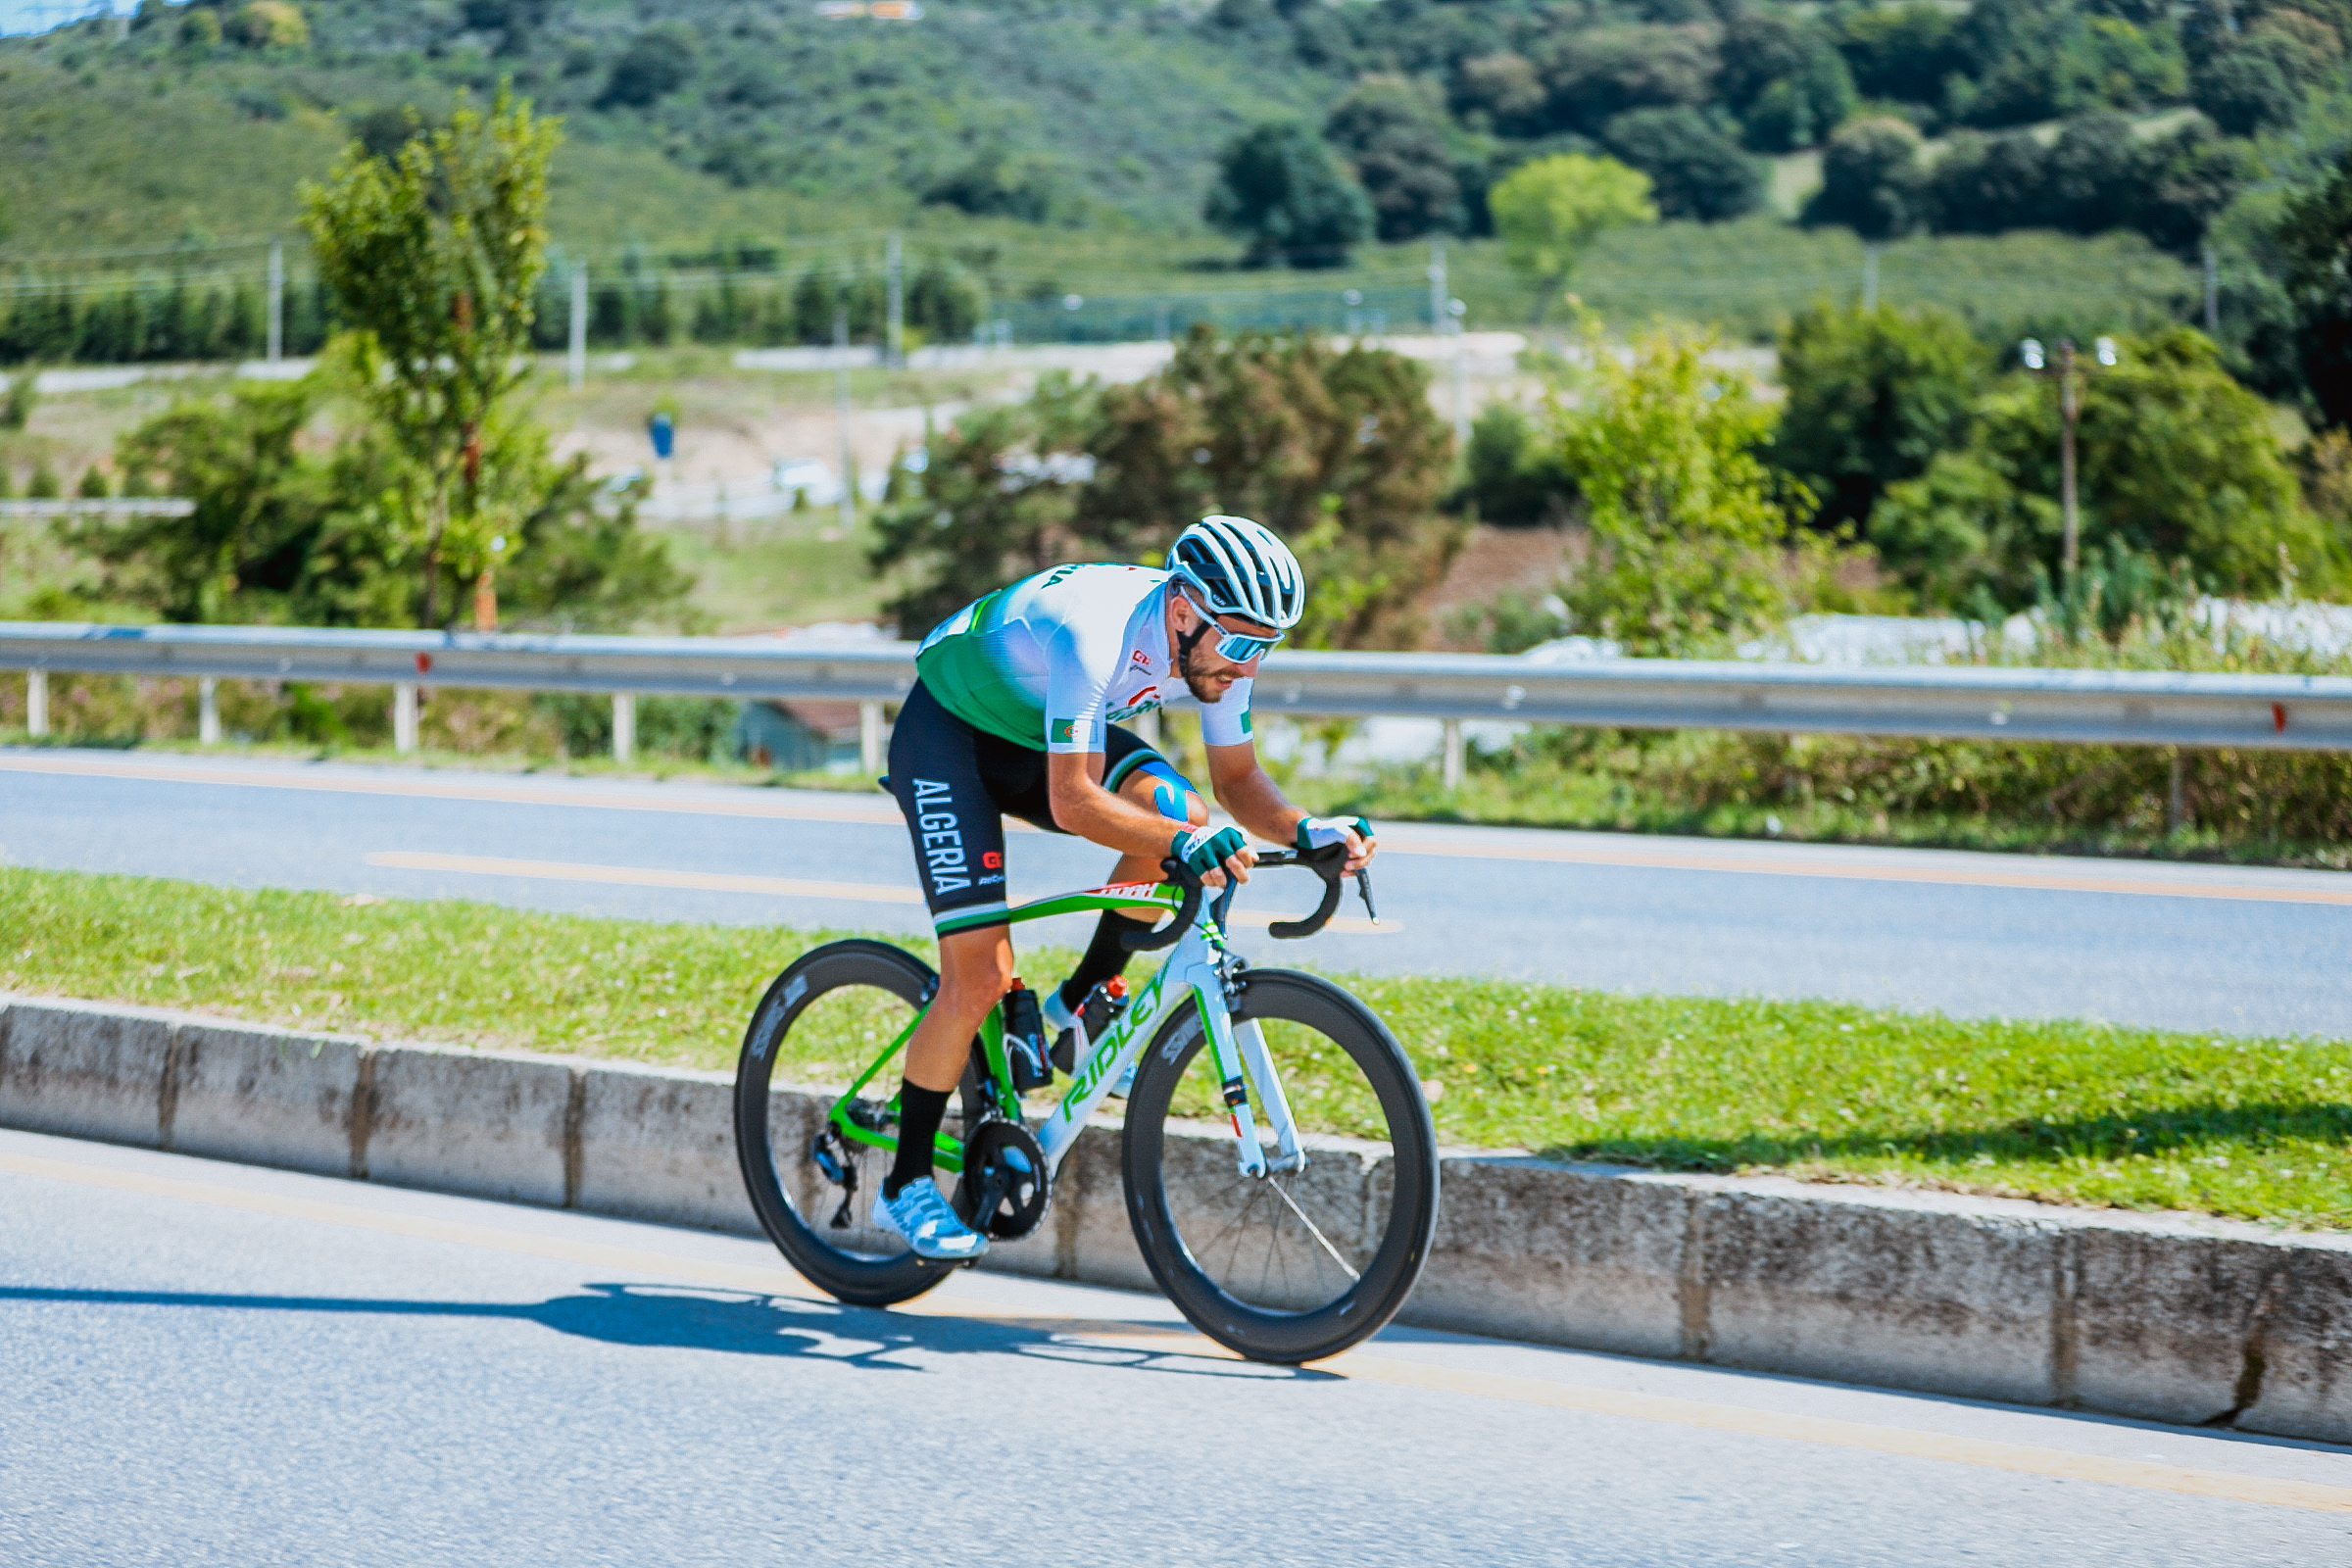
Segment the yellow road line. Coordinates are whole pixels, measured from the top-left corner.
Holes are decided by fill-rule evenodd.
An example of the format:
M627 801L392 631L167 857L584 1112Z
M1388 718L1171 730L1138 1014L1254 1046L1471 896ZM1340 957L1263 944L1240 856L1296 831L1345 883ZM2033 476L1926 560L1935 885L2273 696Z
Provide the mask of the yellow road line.
M921 897L913 888L732 874L410 852L376 852L363 857L368 864L395 868L513 876L580 882L909 905L921 904Z
M1972 1467L2352 1516L2352 1488L2087 1453L1648 1394L1473 1371L1357 1350L1318 1366L1343 1377L1433 1392L1646 1421L1654 1423L1960 1464ZM806 1296L811 1288L788 1268L732 1265L638 1248L588 1242L0 1151L0 1171L209 1205L762 1293ZM919 1300L897 1308L928 1316L978 1319L1170 1353L1231 1358L1207 1340L1164 1325L1044 1314Z
M1632 837L1613 843L1531 833L1508 842L1441 838L1396 828L1383 835L1383 851L1415 856L1989 888L2352 906L2352 874L2310 873L2311 880L2278 884L2186 877L2107 875L1982 865L1876 862L1855 857L1784 851L1740 856ZM802 792L742 789L740 800L710 795L658 799L649 794L588 789L556 791L478 776L422 775L413 778L299 774L290 770L131 763L100 758L23 754L0 757L3 771L606 809L898 826L901 816L887 800L862 801ZM1007 819L1008 832L1039 831L1023 821Z
M1424 838L1395 828L1381 834L1383 853L1460 858L1482 858L1710 872L2222 900L2352 906L2352 875L2325 872L2342 885L2226 882L2186 878L2144 877L1955 864L1879 862L1831 855L1801 856L1785 853L1751 857L1631 840L1622 845L1572 840L1491 843Z

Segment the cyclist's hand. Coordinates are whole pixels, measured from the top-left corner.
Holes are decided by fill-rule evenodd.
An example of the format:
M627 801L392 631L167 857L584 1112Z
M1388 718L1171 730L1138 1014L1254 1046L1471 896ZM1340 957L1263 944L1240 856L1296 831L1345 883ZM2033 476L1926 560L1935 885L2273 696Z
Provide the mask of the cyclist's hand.
M1305 817L1298 824L1296 836L1297 847L1302 854L1343 841L1348 844L1348 856L1345 869L1353 872L1365 866L1376 853L1376 832L1366 818L1356 815L1345 817Z
M1229 873L1238 883L1249 881L1248 868L1257 857L1238 828L1206 826L1179 831L1172 840L1171 855L1202 877L1205 886L1222 888Z

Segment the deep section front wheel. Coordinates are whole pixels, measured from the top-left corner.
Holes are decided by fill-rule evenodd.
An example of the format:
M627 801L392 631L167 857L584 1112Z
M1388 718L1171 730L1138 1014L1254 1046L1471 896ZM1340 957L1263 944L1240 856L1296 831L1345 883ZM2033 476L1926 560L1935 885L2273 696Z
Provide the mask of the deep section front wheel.
M907 1299L940 1284L954 1267L918 1259L900 1237L873 1224L873 1210L894 1154L856 1136L857 1131L895 1138L900 1062L887 1063L845 1107L848 1130L828 1120L829 1094L779 1094L775 1086L798 1079L817 1083L851 1081L907 1027L936 989L935 971L913 956L879 941L845 940L814 949L786 969L767 990L747 1032L735 1077L734 1113L739 1160L751 1200L764 1231L798 1271L826 1293L853 1304L881 1305ZM968 1074L961 1110L975 1117L979 1107ZM958 1130L952 1110L948 1131Z
M1256 1019L1303 1138L1304 1168L1250 1177L1238 1169L1236 1143L1198 1008L1186 1007L1164 1025L1143 1057L1126 1114L1122 1154L1130 1222L1155 1281L1193 1325L1250 1359L1295 1364L1336 1354L1377 1331L1402 1306L1426 1262L1437 1217L1439 1173L1433 1122L1410 1060L1379 1017L1346 991L1314 976L1285 970L1250 970L1232 1009L1237 1020ZM1251 1085L1251 1102L1270 1167L1279 1162L1260 1086Z

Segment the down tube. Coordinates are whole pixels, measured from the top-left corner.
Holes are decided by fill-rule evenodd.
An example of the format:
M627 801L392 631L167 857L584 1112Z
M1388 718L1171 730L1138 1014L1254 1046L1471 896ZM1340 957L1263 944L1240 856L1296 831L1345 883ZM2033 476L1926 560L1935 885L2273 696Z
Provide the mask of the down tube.
M1173 1009L1193 1000L1197 978L1215 986L1215 972L1195 950L1198 936L1188 936L1176 956L1167 962L1100 1042L1089 1042L1088 1056L1070 1090L1037 1132L1051 1170L1055 1170L1127 1064L1154 1038Z

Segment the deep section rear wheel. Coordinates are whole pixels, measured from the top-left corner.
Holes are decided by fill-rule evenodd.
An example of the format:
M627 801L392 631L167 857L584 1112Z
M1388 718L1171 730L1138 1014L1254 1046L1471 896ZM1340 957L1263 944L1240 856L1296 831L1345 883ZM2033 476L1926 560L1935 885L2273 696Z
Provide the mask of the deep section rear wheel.
M873 1224L873 1211L893 1154L834 1129L826 1117L832 1095L780 1093L777 1086L799 1080L820 1084L851 1081L914 1019L936 985L934 970L913 956L879 941L846 940L815 949L788 967L768 989L753 1018L740 1055L734 1097L738 1155L750 1198L764 1231L797 1270L826 1293L853 1304L881 1305L910 1298L942 1283L954 1266L917 1259L899 1236ZM900 1066L895 1060L874 1076L848 1108L853 1123L895 1137ZM978 1109L969 1074L961 1107L969 1115ZM947 1131L959 1130L953 1106Z
M1436 1222L1439 1179L1434 1125L1409 1059L1378 1015L1336 985L1304 973L1248 970L1233 1015L1257 1020L1303 1137L1305 1169L1251 1177L1240 1173L1203 1023L1192 1006L1165 1023L1143 1057L1126 1114L1122 1156L1130 1222L1155 1281L1194 1325L1240 1355L1293 1364L1334 1355L1374 1333L1403 1305L1426 1260ZM1269 1162L1277 1152L1260 1089L1251 1085L1251 1101Z

